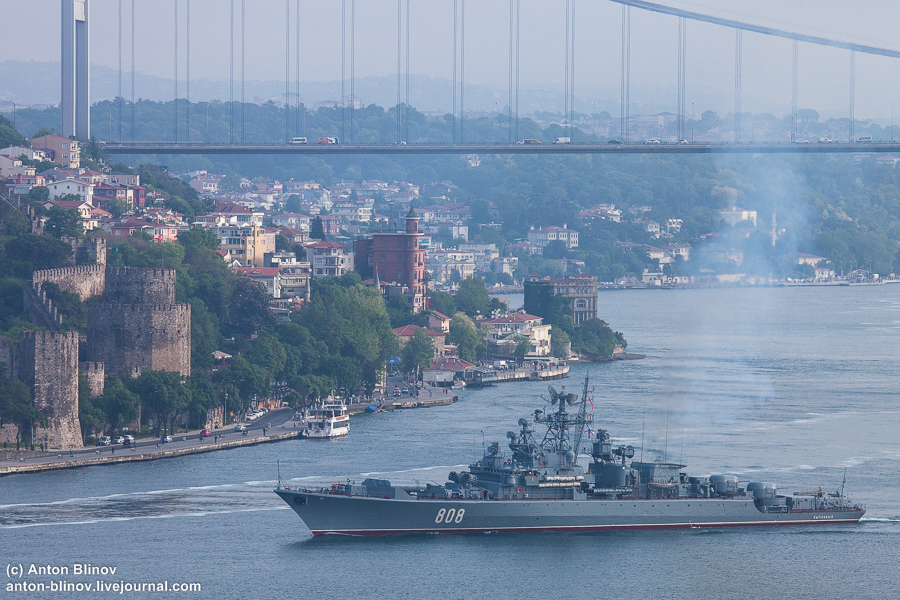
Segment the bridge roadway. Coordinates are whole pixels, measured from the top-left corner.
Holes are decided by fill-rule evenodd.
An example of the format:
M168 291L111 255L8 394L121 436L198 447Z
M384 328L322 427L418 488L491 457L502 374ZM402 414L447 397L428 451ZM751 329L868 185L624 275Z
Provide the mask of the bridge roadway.
M120 144L103 142L99 147L110 155L167 155L186 154L209 155L314 155L318 156L337 155L402 155L443 154L447 155L528 154L536 155L551 154L749 154L769 153L776 154L900 153L900 143L751 143L743 144L721 143L690 143L686 144L664 143L617 144L607 143L585 144L450 144L444 145L424 144L342 145L227 145L178 143L142 143Z

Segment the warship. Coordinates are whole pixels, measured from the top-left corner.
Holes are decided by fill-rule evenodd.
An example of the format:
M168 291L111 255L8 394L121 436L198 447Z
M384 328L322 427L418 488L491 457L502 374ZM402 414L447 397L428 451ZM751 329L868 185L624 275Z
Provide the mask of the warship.
M836 492L816 490L784 494L771 482L742 482L734 475L689 476L682 463L634 461L635 449L627 445L614 446L607 430L593 428L593 410L586 377L582 395L558 392L550 386L549 408L535 410L531 419L518 419L519 430L507 432L509 452L502 452L499 441L485 446L483 457L463 472L450 472L446 484L416 481L406 482L369 478L359 483L350 480L322 488L291 488L280 480L275 491L299 516L314 535L335 534L370 536L423 533L534 532L590 532L612 530L748 526L811 525L827 523L857 523L866 510L843 495L847 477ZM591 459L586 469L576 462L586 432ZM545 431L539 442L535 434L538 426Z

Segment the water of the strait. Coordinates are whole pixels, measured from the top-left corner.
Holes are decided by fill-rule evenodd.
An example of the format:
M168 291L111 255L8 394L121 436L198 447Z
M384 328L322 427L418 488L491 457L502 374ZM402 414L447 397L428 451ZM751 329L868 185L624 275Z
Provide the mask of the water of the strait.
M278 460L285 480L327 482L370 475L444 482L448 471L461 468L481 452L482 438L503 440L518 419L541 407L546 384L522 383L460 393L460 402L450 406L353 417L350 436L327 442L293 441L155 462L0 478L0 567L84 563L117 567L117 575L100 579L131 582L200 582L203 590L182 596L202 598L562 598L775 598L897 598L900 590L900 285L865 287L606 292L600 295L600 316L627 336L630 351L648 355L645 360L574 366L565 388L575 392L587 372L592 378L595 427L607 428L616 441L640 447L644 431L644 456L683 461L694 474L735 473L743 480L774 481L782 491L838 488L846 468L848 492L869 510L860 525L568 534L429 536L363 539L334 536L313 539L298 517L272 493ZM32 581L94 581L99 578L73 576L23 578ZM70 593L5 593L5 597L60 598ZM157 597L162 594L130 593L131 598Z

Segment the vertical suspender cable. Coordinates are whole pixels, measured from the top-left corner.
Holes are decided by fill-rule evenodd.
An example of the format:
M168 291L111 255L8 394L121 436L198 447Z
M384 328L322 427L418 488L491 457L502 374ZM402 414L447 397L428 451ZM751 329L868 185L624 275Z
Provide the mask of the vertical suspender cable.
M570 84L571 88L570 93L570 119L569 117L570 129L569 136L571 141L574 136L575 124L574 126L575 112L575 51L576 17L575 13L576 7L576 0L572 0L571 15L571 69Z
M283 106L285 113L285 140L287 144L290 140L290 119L291 105L289 100L290 88L290 0L285 0L286 17L285 18L285 94Z
M245 141L245 64L246 32L245 20L246 16L245 4L245 0L242 0L241 5L241 92L241 144L244 145Z
M454 0L453 35L453 86L452 95L453 111L452 115L453 133L453 143L457 143L457 75L458 71L457 62L458 52L457 48L458 34L458 0Z
M297 135L301 135L300 124L300 111L303 110L303 122L306 123L306 108L304 105L301 109L300 94L300 0L297 0ZM306 136L306 129L304 126L302 134Z
M131 141L135 142L135 14L135 0L132 0L131 15L131 22L132 26L131 33L131 115Z
M631 6L626 6L626 48L625 79L625 138L624 140L627 144L630 124L630 50L631 46L630 41L630 20Z
M741 135L742 123L741 119L742 115L742 108L741 104L742 96L742 30L736 28L735 65L735 100L734 123L734 143L740 143L741 139Z
M406 87L405 94L405 104L404 108L405 116L405 120L404 124L405 130L405 137L408 143L410 137L409 130L410 90L410 0L406 0L406 29L405 68Z
M186 98L187 102L186 125L187 141L191 142L191 112L190 89L190 55L191 51L190 34L190 0L186 0Z
M570 42L570 0L566 0L565 5L565 50L564 73L564 103L563 120L565 131L569 129L568 117L569 111L569 84L570 68L569 64Z
M174 49L175 53L174 70L174 101L173 105L174 109L174 143L177 144L178 140L178 108L177 110L178 102L178 0L175 0L174 4L175 8Z
M123 32L122 27L122 0L118 0L118 92L117 97L118 127L118 132L117 139L121 144L122 124L122 101L123 97L122 84L122 36Z
M508 102L507 111L508 143L512 144L512 126L513 86L513 47L514 41L513 37L514 33L514 5L513 0L509 0L509 39L508 72Z
M356 96L355 95L355 0L351 0L351 20L350 43L350 142L353 143L355 139L354 129Z
M626 12L627 8L623 3L622 10L621 43L622 44L621 53L621 85L620 108L620 136L623 142L625 141L626 121L626 111L625 107L626 103L626 48Z
M230 109L230 129L229 144L234 144L234 127L235 123L234 114L234 0L231 0L230 7L230 66L230 101L229 105Z
M791 143L796 142L798 134L797 121L798 97L799 71L799 46L797 40L793 40L793 53L792 76L792 112Z
M516 67L515 90L515 102L516 124L515 140L519 141L519 86L520 64L520 48L519 44L520 36L520 1L516 0Z
M682 115L686 114L686 62L687 30L687 20L682 17L681 22L682 29L680 54L681 58L680 62L681 68L681 78L682 84L680 93L680 97L682 108ZM683 134L686 139L686 130L683 123ZM692 138L691 142L693 143L693 123L692 126ZM692 120L694 119L692 110Z
M851 51L851 74L850 89L851 93L850 108L850 142L852 143L856 141L855 130L855 81L856 77L855 56L855 51Z
M401 110L402 94L401 90L402 86L401 80L402 74L402 0L398 0L397 5L398 12L397 13L397 87L396 110L397 140L398 146L402 139L402 123Z
M345 116L346 96L345 92L346 72L346 0L342 0L341 13L341 101L341 143L343 143L345 138Z
M465 117L464 108L465 86L465 0L461 0L460 31L460 143L465 143L464 131Z
M683 34L682 21L679 17L678 26L677 70L677 136L679 141L685 139L684 132L684 109L681 92L683 87L682 74L682 38Z

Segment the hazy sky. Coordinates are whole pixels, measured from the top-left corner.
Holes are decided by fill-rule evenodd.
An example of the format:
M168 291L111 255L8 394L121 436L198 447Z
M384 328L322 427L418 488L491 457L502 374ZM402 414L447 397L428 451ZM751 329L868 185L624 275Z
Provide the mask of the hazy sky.
M857 42L900 48L896 26L900 21L900 2L881 0L692 0L657 0L664 3L714 15ZM576 93L583 99L619 93L621 47L621 5L605 0L576 0ZM632 8L632 101L675 107L677 19ZM521 83L562 91L564 84L565 0L521 0ZM505 89L508 79L509 0L470 0L466 4L466 82L473 84L492 84ZM782 113L791 106L791 41L743 33L744 111ZM7 24L0 45L0 60L59 61L60 0L0 0L0 12ZM727 112L734 85L734 31L707 24L688 22L687 97L721 95L724 106L713 107ZM341 78L341 0L301 0L301 79L309 81L329 81ZM451 79L453 0L410 0L411 41L410 72ZM356 0L356 76L389 75L397 72L397 0ZM801 44L800 51L800 106L819 109L821 113L846 115L849 96L849 52ZM285 0L246 0L247 80L283 80L285 75ZM191 0L191 73L193 79L220 80L229 78L229 0ZM138 22L136 71L171 79L174 70L173 33L176 0L134 0ZM900 59L857 55L857 118L890 118L892 99L900 111ZM118 0L91 0L92 62L118 68ZM121 0L124 24L124 71L130 70L130 29L132 0ZM186 0L179 0L180 77L185 75ZM291 20L291 80L296 76L296 0L289 0ZM236 22L235 42L239 50L241 0L235 0ZM234 76L240 77L239 53ZM350 0L346 0L349 33ZM365 99L366 89L356 89Z

